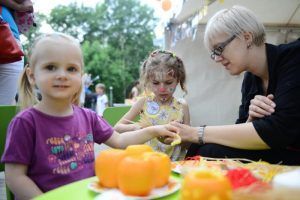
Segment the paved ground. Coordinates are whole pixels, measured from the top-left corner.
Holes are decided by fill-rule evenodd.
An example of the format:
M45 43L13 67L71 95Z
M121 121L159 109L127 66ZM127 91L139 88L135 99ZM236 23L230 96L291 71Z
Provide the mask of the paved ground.
M3 172L1 172L0 175L0 200L6 200L5 185L5 177ZM96 156L99 152L100 151L107 148L110 148L105 145L97 145L96 143L95 148L95 154Z
M5 185L5 181L4 174L2 171L0 174L0 200L6 200Z

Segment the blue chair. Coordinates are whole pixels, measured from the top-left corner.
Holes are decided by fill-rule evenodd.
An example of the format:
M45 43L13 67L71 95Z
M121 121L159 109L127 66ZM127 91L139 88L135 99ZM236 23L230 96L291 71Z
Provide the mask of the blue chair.
M9 106L1 105L0 108L0 156L2 157L5 145L7 128L9 124L12 119L16 114L18 111L18 107L16 106ZM6 187L6 192L7 200L13 200L14 198L14 196L7 186ZM4 164L2 163L0 163L0 172L4 171Z

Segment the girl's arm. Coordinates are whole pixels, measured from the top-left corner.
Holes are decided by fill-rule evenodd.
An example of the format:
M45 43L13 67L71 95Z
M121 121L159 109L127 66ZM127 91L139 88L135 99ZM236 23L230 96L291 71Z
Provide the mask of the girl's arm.
M185 101L183 104L183 113L184 115L183 120L183 124L190 125L190 114L188 105Z
M188 104L187 104L185 100L183 103L183 113L184 115L183 120L183 124L190 125L190 116ZM190 142L182 141L180 145L182 149L185 149L187 151L189 148L191 144ZM167 140L166 142L168 142Z
M242 124L229 125L217 126L206 126L204 130L204 134L203 139L205 143L213 143L240 149L258 150L261 149L271 149L259 136L254 127L252 123L244 123ZM175 122L170 123L175 126L179 129L179 133L183 141L194 143L198 143L199 139L198 128L189 126Z
M31 199L43 193L33 181L26 175L27 171L27 167L26 165L18 164L6 163L5 166L5 177L6 183L10 189L14 194L16 198L21 200L24 199L24 200Z
M133 131L128 132L121 134L115 131L112 135L105 143L107 145L114 148L125 148L129 145L136 144L142 144L146 142L155 137L161 136L164 137L175 138L176 136L177 128L168 124L166 125L160 125L147 127L139 130Z
M146 99L144 96L143 98L139 99L131 108L117 123L114 127L114 128L117 132L122 133L124 132L138 130L142 128L141 126L135 123L132 123L133 120L139 115L141 111L143 106Z

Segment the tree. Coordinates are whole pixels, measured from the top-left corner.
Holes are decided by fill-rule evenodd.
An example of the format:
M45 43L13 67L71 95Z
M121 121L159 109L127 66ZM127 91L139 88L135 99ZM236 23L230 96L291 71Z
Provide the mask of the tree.
M103 4L97 4L95 8L84 7L75 3L65 6L59 6L53 9L50 15L48 22L55 30L67 33L81 40L86 68L84 69L93 76L100 75L100 82L106 83L106 86L113 86L114 90L114 102L124 102L126 88L130 83L138 78L139 74L139 67L142 61L145 59L149 52L155 48L153 44L154 33L153 31L155 26L156 20L153 16L153 10L146 6L141 5L138 0L105 0Z
M27 54L30 48L30 45L34 43L32 42L41 34L41 30L42 25L46 20L46 16L42 14L36 13L35 16L35 22L36 26L29 29L29 32L25 33L24 35L26 39L22 44L25 52ZM25 56L25 59L27 59L27 56Z

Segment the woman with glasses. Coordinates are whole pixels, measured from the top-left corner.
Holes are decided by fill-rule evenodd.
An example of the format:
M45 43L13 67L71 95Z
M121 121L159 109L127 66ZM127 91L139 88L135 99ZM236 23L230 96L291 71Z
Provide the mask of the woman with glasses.
M242 88L242 103L239 109L239 116L235 125L190 127L186 125L173 122L173 125L178 127L182 140L194 143L190 148L187 156L201 155L202 156L220 158L245 158L253 160L263 160L272 163L280 163L290 165L300 165L300 39L291 43L276 46L271 44L265 43L265 30L263 25L255 16L252 11L240 6L234 6L230 9L225 9L218 12L208 21L205 32L204 41L207 48L211 50L211 58L216 62L221 64L228 70L230 74L235 75L245 72Z

